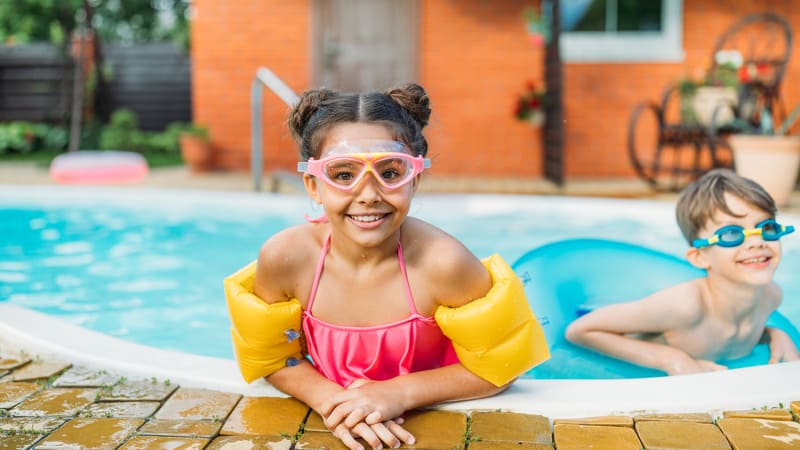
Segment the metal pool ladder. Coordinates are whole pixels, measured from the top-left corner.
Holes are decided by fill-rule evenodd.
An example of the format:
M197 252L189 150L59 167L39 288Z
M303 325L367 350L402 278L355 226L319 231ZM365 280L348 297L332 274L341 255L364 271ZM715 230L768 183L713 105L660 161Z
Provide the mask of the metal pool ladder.
M257 192L261 190L262 170L263 155L262 154L262 131L263 89L265 85L268 88L289 106L292 107L298 102L299 98L295 92L270 70L263 67L257 69L255 77L251 87L251 172L253 183L253 189Z

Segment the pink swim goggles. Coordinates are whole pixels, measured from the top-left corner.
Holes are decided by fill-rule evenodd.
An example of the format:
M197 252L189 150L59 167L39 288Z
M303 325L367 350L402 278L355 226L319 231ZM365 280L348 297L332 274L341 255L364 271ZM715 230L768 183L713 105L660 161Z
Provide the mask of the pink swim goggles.
M396 189L406 184L425 169L430 167L430 160L421 156L411 156L409 153L393 152L375 152L349 153L329 156L318 160L311 157L307 162L299 162L297 168L298 172L304 172L321 179L327 184L340 190L349 191L355 188L367 173L371 172L377 181L386 189ZM396 143L399 148L406 149L402 144Z

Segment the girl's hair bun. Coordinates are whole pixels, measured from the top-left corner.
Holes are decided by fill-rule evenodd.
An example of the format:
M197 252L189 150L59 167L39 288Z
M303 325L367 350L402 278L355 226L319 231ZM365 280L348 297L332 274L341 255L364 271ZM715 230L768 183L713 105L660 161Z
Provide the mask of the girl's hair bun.
M427 125L431 114L430 101L426 92L422 86L412 83L404 85L386 90L384 94L390 98L404 109L423 127Z
M307 90L301 96L298 102L294 107L291 112L288 119L288 125L293 136L297 141L301 141L304 129L313 115L318 109L320 104L324 101L337 94L331 90L323 87L317 89Z

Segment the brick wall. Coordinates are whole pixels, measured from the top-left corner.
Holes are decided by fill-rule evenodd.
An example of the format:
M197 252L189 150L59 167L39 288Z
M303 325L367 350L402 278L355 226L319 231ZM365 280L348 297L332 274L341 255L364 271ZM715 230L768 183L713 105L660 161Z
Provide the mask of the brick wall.
M542 80L543 53L529 44L522 20L522 9L537 0L420 0L420 83L428 89L434 107L428 134L435 171L430 174L461 176L511 176L542 177L541 132L513 119L514 100L528 79ZM217 150L216 166L221 169L246 170L249 166L250 138L250 87L257 67L268 66L298 93L311 86L310 1L250 0L194 0L197 9L192 28L193 106L195 121L209 126ZM749 2L734 0L684 0L684 47L687 58L682 63L604 64L566 64L564 68L566 123L565 165L567 178L634 177L626 150L628 118L635 103L647 99L658 100L664 87L690 71L706 67L716 38L734 21L746 13L769 10L784 15L800 33L800 8L792 7L793 0L764 0ZM285 127L286 107L271 93L264 94L264 170L292 169L297 154ZM791 83L800 77L800 47L796 42L782 90L789 110L800 100L800 89Z

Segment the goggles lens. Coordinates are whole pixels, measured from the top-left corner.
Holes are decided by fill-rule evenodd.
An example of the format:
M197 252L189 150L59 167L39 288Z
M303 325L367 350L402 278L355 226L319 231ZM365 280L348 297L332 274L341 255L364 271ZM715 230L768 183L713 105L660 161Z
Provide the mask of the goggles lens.
M693 246L699 248L714 245L718 245L722 247L735 247L741 245L747 236L757 234L761 236L764 241L775 241L780 239L781 237L794 231L794 226L783 226L773 219L767 219L757 224L754 229L746 229L737 225L731 225L725 226L717 230L711 238L694 240Z
M387 152L379 153L355 153L331 156L317 160L312 158L307 162L298 162L298 171L308 173L322 179L325 183L342 190L352 190L369 171L381 185L388 189L396 189L408 183L417 175L430 166L430 161L420 156L415 157L405 153Z

